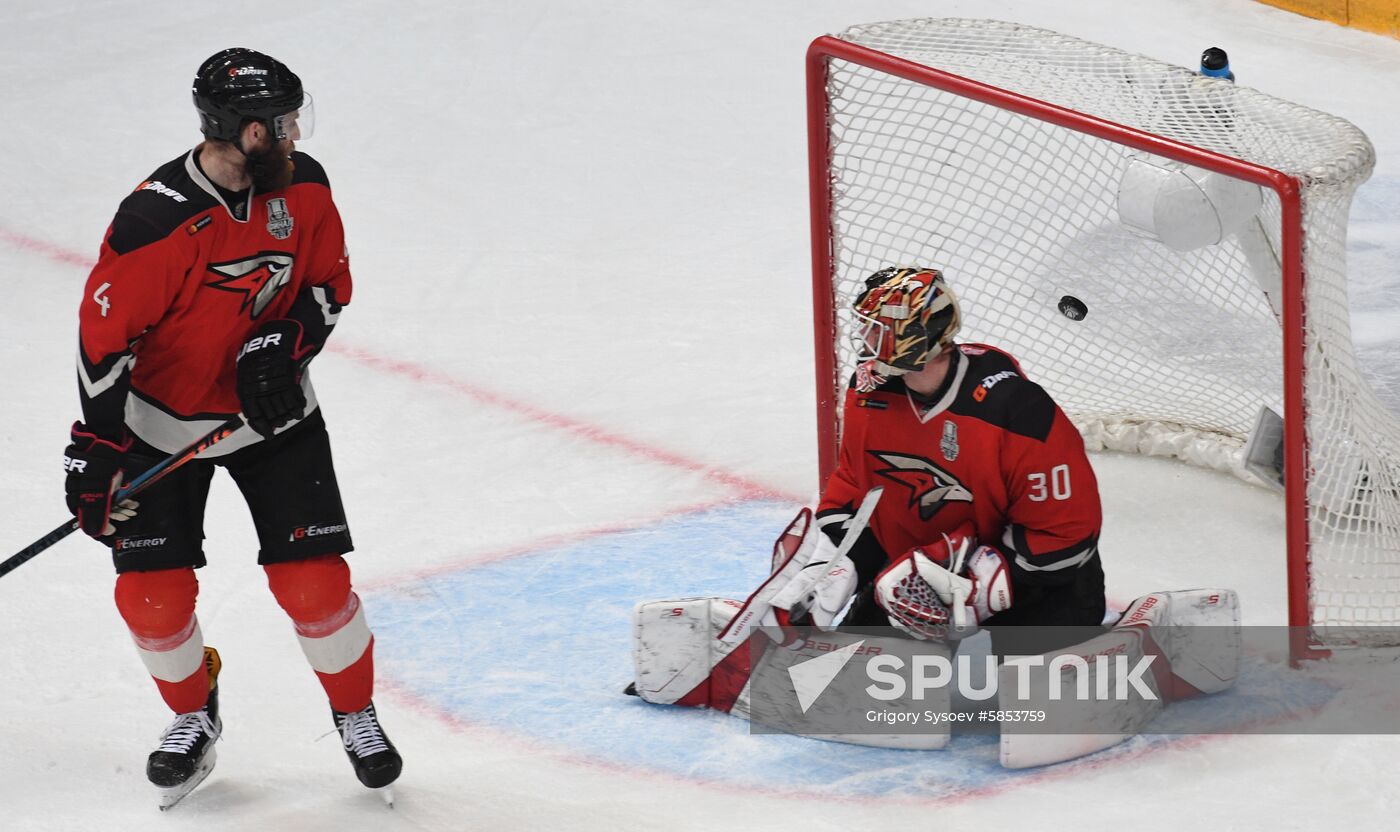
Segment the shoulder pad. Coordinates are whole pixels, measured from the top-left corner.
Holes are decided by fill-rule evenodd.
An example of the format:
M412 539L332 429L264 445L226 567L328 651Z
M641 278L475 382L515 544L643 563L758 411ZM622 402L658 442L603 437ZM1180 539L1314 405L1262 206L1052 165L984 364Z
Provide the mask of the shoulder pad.
M1056 411L1056 405L1048 394L1037 384L1025 378L1013 357L1003 351L981 345L964 345L959 347L969 359L969 367L957 396L950 410L958 414L976 418L1013 433L1040 440L1048 436ZM963 347L972 346L976 351L970 354Z
M217 204L208 194L191 180L184 168L184 155L158 168L144 180L122 201L115 216L107 242L109 247L118 254L124 254L167 237L171 232L185 224L187 220Z
M329 182L323 167L312 157L300 151L294 151L291 156L294 166L292 185L301 184L318 184L329 188Z
M972 367L985 366L1006 365L1020 373L1019 363L1008 353L998 348L986 344L968 343L957 345L958 351L968 358Z

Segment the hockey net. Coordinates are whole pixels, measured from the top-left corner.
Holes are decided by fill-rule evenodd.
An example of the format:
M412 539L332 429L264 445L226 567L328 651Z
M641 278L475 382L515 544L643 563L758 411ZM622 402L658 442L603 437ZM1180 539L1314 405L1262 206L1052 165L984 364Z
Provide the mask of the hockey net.
M890 264L940 267L964 303L963 340L991 343L1010 351L1073 419L1091 447L1164 455L1255 479L1245 461L1247 441L1267 407L1287 424L1275 486L1286 493L1290 624L1319 628L1331 642L1375 641L1376 627L1400 625L1400 428L1363 379L1352 351L1346 290L1345 243L1349 203L1374 164L1373 149L1359 129L1340 119L1220 79L1056 33L1009 23L949 19L866 24L814 42L808 60L819 413L823 482L835 465L841 392L853 369L849 303L867 275ZM1163 177L1213 173L1256 195L1256 207L1212 244L1165 242L1160 229L1145 229L1126 183L1144 171ZM1058 309L1065 295L1081 300L1089 313L1077 322Z

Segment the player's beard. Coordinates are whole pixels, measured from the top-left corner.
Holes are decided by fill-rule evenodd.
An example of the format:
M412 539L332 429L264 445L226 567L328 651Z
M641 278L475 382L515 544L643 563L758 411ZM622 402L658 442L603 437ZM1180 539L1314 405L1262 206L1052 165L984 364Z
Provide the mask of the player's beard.
M293 160L276 144L267 150L247 154L247 167L248 173L257 192L264 193L285 188L291 184L294 168Z

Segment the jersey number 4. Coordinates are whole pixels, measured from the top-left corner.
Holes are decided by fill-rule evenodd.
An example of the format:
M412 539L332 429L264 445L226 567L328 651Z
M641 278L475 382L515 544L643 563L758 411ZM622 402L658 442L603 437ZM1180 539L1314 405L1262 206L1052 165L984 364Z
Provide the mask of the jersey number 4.
M102 311L102 316L107 318L110 305L110 299L103 294L112 286L109 282L104 282L95 290L92 296L93 301L99 305Z

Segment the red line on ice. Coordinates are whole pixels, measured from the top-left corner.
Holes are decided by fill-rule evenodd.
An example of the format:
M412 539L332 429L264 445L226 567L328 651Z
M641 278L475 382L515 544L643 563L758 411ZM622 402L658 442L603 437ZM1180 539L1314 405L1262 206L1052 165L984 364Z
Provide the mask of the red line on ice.
M619 449L652 461L700 474L705 478L735 490L740 499L766 498L802 501L806 497L781 493L766 485L739 475L720 470L672 451L645 443L562 414L551 411L451 376L433 368L345 344L343 340L333 340L328 346L329 350L367 367L466 395L481 403L505 410L525 419L564 431L597 444ZM94 264L92 258L48 242L0 226L0 239L18 249L38 254L56 262L88 268Z
M0 225L0 239L19 249L39 254L58 262L90 269L93 264L92 258L47 242L10 230Z
M736 490L741 498L770 498L801 501L803 497L780 493L758 482L685 457L675 452L645 443L588 423L464 381L441 371L408 361L393 358L333 341L326 346L328 350L368 367L398 376L407 376L419 382L466 395L484 404L511 411L532 421L565 431L598 444L621 449L656 462L696 473Z

